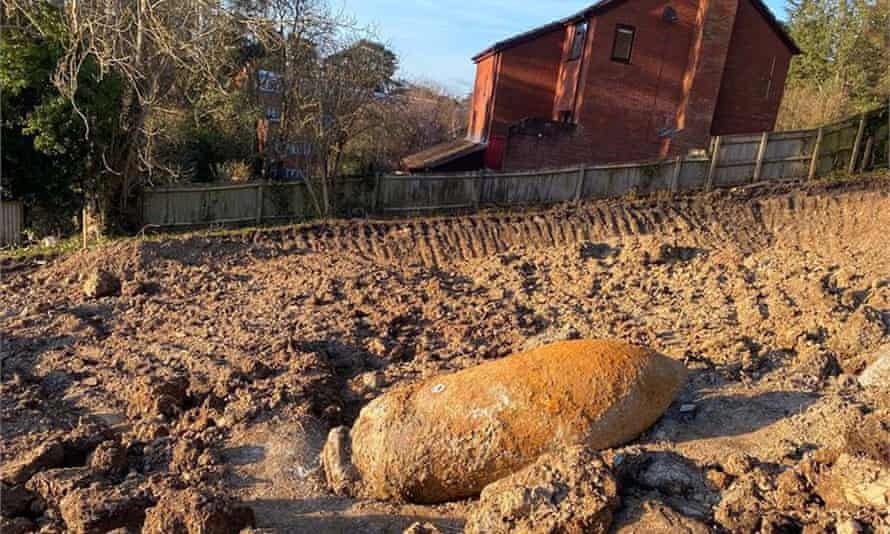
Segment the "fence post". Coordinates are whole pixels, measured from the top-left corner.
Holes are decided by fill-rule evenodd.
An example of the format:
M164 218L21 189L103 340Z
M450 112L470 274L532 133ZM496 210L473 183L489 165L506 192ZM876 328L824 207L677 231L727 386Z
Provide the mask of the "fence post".
M824 135L824 128L820 127L817 132L817 136L813 150L808 175L808 180L813 180L816 176L819 158L819 155Z
M874 136L869 136L866 142L861 163L859 167L860 172L865 172L871 164L872 155L874 146Z
M722 141L722 136L716 136L714 142L712 156L706 183L706 191L710 191L713 187L713 183L717 168Z
M855 172L856 163L858 158L860 147L866 124L866 114L864 113L860 117L859 125L853 147L850 161L848 167L848 173L851 174Z
M890 98L888 98L888 104L887 108L888 112L888 121L887 123L888 127L887 160L887 164L890 169Z
M586 170L585 165L581 164L578 170L578 174L576 186L574 194L574 201L577 205L580 201L583 190L583 186L585 178Z
M264 188L264 182L260 181L258 185L257 191L257 195L256 224L261 224L263 216Z
M683 155L677 156L675 165L673 171L670 186L670 191L675 194L679 188L679 180L681 175L683 163Z
M752 183L759 181L762 173L763 162L768 144L769 140L769 131L764 131L761 138L752 179Z

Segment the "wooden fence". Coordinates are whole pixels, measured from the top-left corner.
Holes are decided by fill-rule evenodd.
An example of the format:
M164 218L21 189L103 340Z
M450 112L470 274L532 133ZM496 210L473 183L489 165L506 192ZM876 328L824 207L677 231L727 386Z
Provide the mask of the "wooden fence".
M14 201L0 201L0 246L5 246L18 245L22 242L23 222L23 203Z
M810 130L715 137L706 153L667 160L520 172L394 176L348 180L337 189L334 203L338 212L348 214L369 213L389 216L474 209L486 206L542 205L632 194L645 195L661 192L683 192L730 187L761 181L809 179L840 171L851 173L890 165L890 110L888 106L822 128ZM311 218L315 213L306 183L260 183L237 185L146 190L141 198L144 223L164 227L281 221Z

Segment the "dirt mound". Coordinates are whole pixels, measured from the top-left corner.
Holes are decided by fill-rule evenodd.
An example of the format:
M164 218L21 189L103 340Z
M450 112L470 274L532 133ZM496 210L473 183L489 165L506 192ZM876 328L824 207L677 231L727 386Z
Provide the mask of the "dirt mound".
M277 229L119 241L55 259L0 261L0 383L0 471L23 481L3 487L2 530L67 531L59 504L68 494L95 486L103 491L130 480L133 490L114 499L151 498L192 490L250 504L261 532L401 531L415 523L432 524L444 533L460 532L473 503L430 507L374 502L331 495L318 458L330 428L353 424L362 408L389 391L561 340L615 338L683 358L690 379L673 406L629 447L609 450L636 467L623 480L617 528L668 523L691 532L745 523L729 503L758 508L756 528L831 532L858 525L867 532L884 528L887 513L826 506L819 493L841 454L881 465L888 422L867 419L890 409L886 388L862 387L858 379L890 337L890 233L890 179L878 178L844 182L758 186L698 196L592 202L524 212L490 211L470 216L378 221L327 222ZM86 276L101 269L120 280L120 292L93 300L82 293ZM77 505L68 517L92 517L88 507ZM725 499L727 524L715 519ZM833 458L807 461L833 449Z
M581 341L560 342L388 392L365 406L350 433L352 461L361 479L362 492L379 499L404 499L412 502L433 503L456 500L478 494L484 486L534 461L541 453L581 443L594 449L614 447L635 438L661 416L685 381L686 373L682 364L652 351L614 341Z

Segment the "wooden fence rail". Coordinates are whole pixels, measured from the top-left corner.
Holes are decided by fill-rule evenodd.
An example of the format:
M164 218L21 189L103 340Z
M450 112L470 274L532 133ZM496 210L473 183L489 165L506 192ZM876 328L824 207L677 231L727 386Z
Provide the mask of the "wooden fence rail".
M730 187L761 181L812 179L835 172L855 172L890 165L890 107L884 107L844 121L810 130L714 137L707 154L654 161L517 172L392 176L348 180L339 186L334 201L338 212L395 215L477 209L484 206L508 206L539 205L636 194L645 195L661 192L683 192ZM311 218L315 213L307 183L257 183L239 185L154 189L145 191L142 196L142 215L145 223L163 227L198 226L232 223L256 223Z

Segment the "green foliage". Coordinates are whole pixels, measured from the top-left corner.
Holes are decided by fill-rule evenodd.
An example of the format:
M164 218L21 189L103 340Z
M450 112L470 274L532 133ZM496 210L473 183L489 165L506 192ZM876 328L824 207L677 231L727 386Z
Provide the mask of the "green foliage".
M0 105L2 109L3 195L24 200L27 216L26 224L38 234L66 234L76 229L76 216L82 205L84 191L88 186L88 162L96 158L91 144L84 141L86 132L83 122L68 100L61 96L51 82L59 58L63 52L64 27L58 10L48 5L42 5L26 23L6 26L0 46L0 79L3 89ZM80 111L95 117L101 131L96 132L99 138L107 134L119 96L119 86L111 77L99 82L93 66L87 66L77 95L83 104Z
M804 52L795 58L789 73L788 90L779 121L780 126L811 127L843 116L873 108L887 102L890 91L890 4L887 0L789 0L789 31Z

